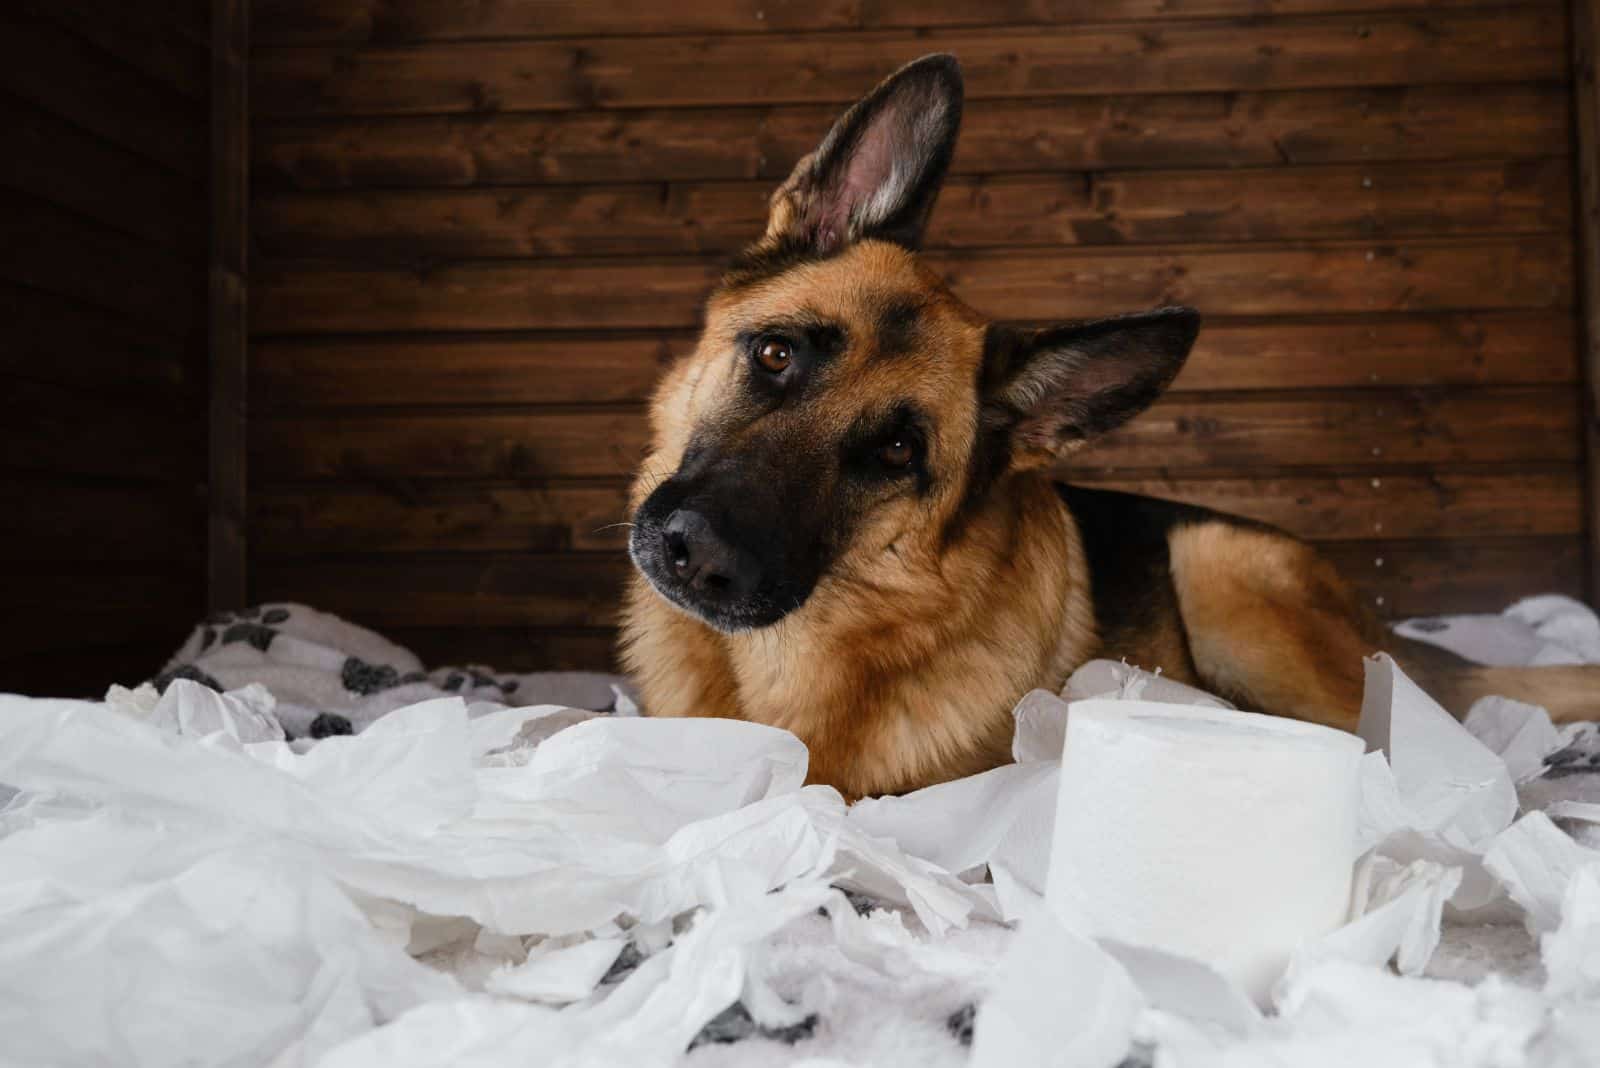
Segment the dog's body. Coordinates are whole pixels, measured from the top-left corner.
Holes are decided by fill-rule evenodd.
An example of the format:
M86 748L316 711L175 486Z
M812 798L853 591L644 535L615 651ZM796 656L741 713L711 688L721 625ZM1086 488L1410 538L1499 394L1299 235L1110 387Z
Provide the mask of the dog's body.
M933 56L904 69L849 111L775 195L768 229L710 298L701 345L668 373L652 405L653 447L634 486L631 552L638 567L625 607L624 654L650 715L726 715L789 728L810 746L812 778L854 796L903 791L993 767L1009 758L1012 706L1031 688L1058 690L1075 667L1094 657L1122 658L1267 712L1353 729L1362 698L1363 656L1391 644L1330 565L1306 545L1272 528L1180 504L1057 484L1050 469L1061 456L1142 411L1178 373L1199 325L1187 308L1031 331L992 325L955 297L913 253L952 152L962 103L954 61ZM1475 669L1423 650L1406 650L1401 659L1459 714L1476 694L1500 692L1545 704L1559 718L1591 712L1600 690L1596 669Z

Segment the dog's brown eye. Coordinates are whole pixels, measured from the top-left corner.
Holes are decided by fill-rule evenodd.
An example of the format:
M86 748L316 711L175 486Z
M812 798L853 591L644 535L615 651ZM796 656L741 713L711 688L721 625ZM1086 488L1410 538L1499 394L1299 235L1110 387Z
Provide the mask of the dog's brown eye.
M879 449L878 454L879 460L886 468L895 469L904 469L912 463L915 453L913 444L907 438L896 438Z
M762 368L771 373L777 374L787 369L792 361L792 351L788 343L780 339L767 339L759 343L754 357Z

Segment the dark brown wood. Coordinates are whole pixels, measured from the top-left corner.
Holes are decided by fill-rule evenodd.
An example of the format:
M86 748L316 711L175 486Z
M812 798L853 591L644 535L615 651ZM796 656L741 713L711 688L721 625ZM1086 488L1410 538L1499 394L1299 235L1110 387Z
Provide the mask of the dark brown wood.
M66 119L103 138L197 180L206 173L206 144L197 134L204 129L205 104L153 82L136 71L121 67L103 52L58 25L9 10L0 17L0 86L46 111Z
M177 650L196 621L196 606L201 600L200 578L191 566L125 571L120 563L116 570L102 571L91 561L81 560L69 565L0 571L0 582L6 590L6 610L28 625L8 628L6 658L58 650L80 653L79 670L94 672L94 648L161 642L168 656ZM138 682L159 670L159 661L149 665L148 674L131 681Z
M926 247L1061 246L1340 239L1355 234L1379 238L1567 231L1571 224L1570 163L1558 158L1518 162L1336 166L1218 171L1077 173L953 179L942 193ZM483 189L301 193L262 196L253 203L252 227L257 249L268 255L366 260L686 254L734 251L756 239L764 229L772 183L758 182L647 184Z
M1596 74L1600 58L1600 5L1594 0L1572 0L1573 84L1576 147L1575 168L1578 208L1575 231L1578 254L1579 294L1579 320L1581 324L1585 445L1588 495L1587 593L1593 603L1600 603L1600 157L1600 81Z
M1562 237L1283 247L1235 246L1127 249L1006 250L932 254L926 260L962 298L997 318L1044 319L1099 315L1170 303L1192 304L1214 315L1310 315L1339 313L1571 307L1571 244ZM252 293L264 333L632 328L687 328L698 324L701 303L721 271L721 260L475 262L423 270L359 269L282 263L263 266Z
M902 59L950 45L962 56L970 87L963 138L930 238L930 263L974 306L1001 319L1040 321L1181 301L1201 306L1208 324L1170 398L1067 468L1078 480L1225 508L1324 543L1382 615L1498 607L1540 588L1575 592L1590 521L1577 475L1584 457L1570 173L1572 108L1565 6L1452 0L1406 9L1387 0L840 0L642 4L641 0L258 0L255 236L262 256L254 296L252 554L259 596L306 599L392 633L431 660L482 660L513 668L611 666L616 593L625 577L626 481L646 442L643 402L664 365L694 345L701 300L728 254L761 229L767 195L851 98Z
M0 527L0 560L54 563L66 567L78 564L91 552L95 560L146 564L160 562L191 569L203 554L202 519L203 503L192 484L167 486L70 480L59 476L31 479L0 477L0 511L7 519Z
M94 393L32 381L0 379L0 392L7 400L5 433L0 434L0 469L38 474L99 476L142 482L175 482L195 488L205 446L203 424L191 410L153 411L114 393ZM85 555L92 556L92 545L80 546Z
M726 35L640 39L600 38L566 41L477 41L419 47L262 48L253 56L256 110L263 118L337 114L425 114L632 107L683 107L852 101L898 67L928 52L951 51L960 56L968 98L1223 91L1245 87L1268 90L1445 84L1559 81L1566 76L1566 22L1557 8L1283 17L1272 19L923 32L873 31L848 34L791 34L763 40L760 62L753 62L748 42Z
M55 23L101 50L117 64L124 64L198 102L206 99L208 92L209 57L203 44L183 30L180 11L174 12L171 4L129 2L125 0L71 0L70 4L51 0L16 0L20 10Z
M1104 472L1109 469L1201 470L1240 467L1575 461L1579 456L1577 398L1570 388L1525 388L1174 395L1075 458L1071 470ZM452 411L421 410L357 416L345 413L270 416L251 421L251 459L262 480L374 480L420 478L531 479L628 476L643 456L648 430L638 409L598 409L582 411L467 409Z
M504 672L584 670L621 672L616 656L617 636L614 630L598 628L482 627L461 628L386 626L384 635L416 653L428 667L479 664Z
M107 226L191 257L203 244L204 221L193 206L205 196L201 186L155 163L86 132L76 126L8 94L0 93L0 129L6 129L11 147L0 155L0 185L65 207Z
M253 562L253 583L260 601L307 601L365 626L550 627L609 627L615 623L622 584L631 566L623 553L600 554L499 554L345 557Z
M1456 86L1408 88L972 101L967 104L953 173L980 174L1121 168L1159 169L1559 156L1567 154L1569 93L1559 85L1502 85L1490 93ZM263 123L256 132L256 167L263 182L307 188L401 187L780 178L824 135L838 108L828 106L371 119Z
M1342 543L1322 547L1380 617L1393 618L1456 612L1498 612L1511 597L1536 591L1582 596L1584 546L1581 538L1560 538Z
M242 607L248 598L246 517L248 466L247 430L248 170L249 110L247 80L249 0L216 0L213 9L211 97L211 228L209 318L210 357L207 590L207 601L212 610Z
M25 285L0 282L0 323L4 324L5 343L0 345L0 372L12 378L64 385L88 391L114 393L127 402L193 410L204 381L203 360L196 358L203 345L200 329L169 331Z
M195 259L115 230L27 194L13 192L7 214L7 234L0 242L0 279L40 289L116 313L167 332L180 332L192 326L196 296L202 291L202 274Z
M1384 11L1400 6L1395 0L941 0L935 4L924 0L703 0L690 4L664 4L654 0L511 0L487 5L476 0L266 0L258 4L257 35L266 44L293 44L428 41L514 37L530 39L584 35L638 35L704 33L753 34L824 30L1014 25L1055 25L1117 20L1157 20L1164 23L1186 18ZM1433 0L1429 7L1500 6L1492 0Z
M143 639L132 644L88 647L80 645L70 649L36 651L23 656L0 658L0 692L94 700L103 700L110 684L134 686L155 676L178 647L184 635L170 628L162 628L175 637L168 639Z
M410 481L379 484L259 486L252 495L251 526L266 557L401 552L620 551L627 546L630 514L624 482L542 484ZM1429 474L1315 475L1280 477L1102 479L1081 484L1197 503L1281 527L1301 537L1322 541L1519 536L1576 536L1584 530L1581 490L1574 465L1512 470L1443 470Z
M377 406L594 404L645 401L664 366L693 349L695 335L678 330L665 334L606 335L492 334L261 339L252 346L250 391L253 406L261 410L352 409ZM1410 315L1323 320L1208 320L1174 390L1300 389L1395 386L1571 384L1579 378L1572 317L1544 312L1487 312L1470 314Z
M621 591L631 566L622 554L478 554L464 555L351 557L259 562L255 571L263 600L315 600L321 607L364 625L381 628L613 627ZM1380 615L1389 617L1457 611L1498 611L1508 590L1576 593L1582 586L1582 540L1576 537L1438 540L1434 541L1358 541L1328 544L1324 550Z

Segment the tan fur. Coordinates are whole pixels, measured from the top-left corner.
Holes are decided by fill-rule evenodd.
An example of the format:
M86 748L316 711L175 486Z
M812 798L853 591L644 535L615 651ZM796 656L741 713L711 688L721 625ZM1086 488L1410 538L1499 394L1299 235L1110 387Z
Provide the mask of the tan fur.
M1156 618L1131 645L1102 649L1078 532L1045 471L1030 457L946 542L941 533L960 504L957 478L928 502L901 501L875 515L803 606L771 628L723 634L671 607L635 574L626 597L623 656L651 715L738 717L791 730L810 747L811 781L832 784L848 796L901 792L986 769L1008 760L1012 706L1030 688L1059 689L1074 667L1106 653L1219 692L1245 707L1354 730L1362 698L1362 658L1382 647L1381 633L1332 566L1307 545L1274 531L1219 522L1176 528L1168 544L1180 616ZM810 431L823 438L845 426L864 397L910 392L940 416L941 435L930 449L949 469L957 469L974 446L977 418L971 386L981 354L982 321L903 249L868 241L820 263L802 265L771 281L712 300L702 345L667 375L652 405L654 446L632 490L634 507L677 468L695 424L715 417L731 372L726 354L737 332L768 314L800 308L852 323L870 323L874 309L893 297L916 296L928 309L927 355L885 363L866 345L848 354L837 403L818 412ZM1600 690L1595 669L1548 672L1423 666L1417 668L1459 715L1473 695L1500 691L1544 704L1559 718L1593 715Z
M1563 720L1600 713L1600 668L1474 668L1437 651L1397 641L1377 626L1333 567L1305 543L1270 529L1202 512L1160 512L1148 540L1126 539L1121 505L1086 491L1064 502L1049 474L1062 453L1148 404L1180 366L1199 319L1183 308L1191 325L1169 361L1136 365L1174 333L1150 335L1122 350L1082 350L1083 329L1040 374L1016 374L1004 339L985 357L990 325L902 245L871 236L870 227L925 219L932 200L898 202L928 173L936 185L954 138L926 117L958 118L960 82L949 57L930 57L906 67L849 114L774 196L767 233L710 299L700 345L666 374L651 407L652 446L630 493L634 511L681 469L692 437L709 429L723 455L744 458L752 441L829 492L840 484L840 444L864 416L904 402L932 418L919 457L929 476L915 491L881 492L844 536L828 535L828 565L799 607L759 630L721 631L673 606L637 573L628 587L622 653L651 716L732 716L791 730L810 747L810 781L832 784L850 797L905 791L991 768L1009 759L1013 705L1032 687L1059 690L1072 670L1094 656L1113 656L1220 693L1244 707L1353 730L1360 713L1364 657L1387 643L1410 672L1459 716L1476 697L1494 692L1537 702ZM798 320L840 325L821 387L798 403L748 407L739 384L750 372L748 342L775 322ZM1107 581L1138 604L1096 604L1088 560L1113 561ZM1125 412L1093 413L1091 400L1120 390L1135 398Z

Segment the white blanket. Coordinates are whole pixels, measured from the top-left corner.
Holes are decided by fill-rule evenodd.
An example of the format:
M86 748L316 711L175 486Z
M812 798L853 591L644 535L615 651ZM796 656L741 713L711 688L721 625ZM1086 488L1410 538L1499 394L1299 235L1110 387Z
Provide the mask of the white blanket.
M6 1064L428 1065L833 1063L931 1066L968 1063L998 1064L1033 1040L1042 1063L1111 1065L1125 1057L1165 1064L1586 1064L1600 1041L1600 853L1583 845L1600 815L1593 729L1555 729L1526 707L1484 707L1468 724L1540 812L1488 832L1455 811L1425 826L1416 798L1460 785L1373 754L1367 825L1375 844L1349 928L1298 957L1279 993L1278 1014L1263 1021L1178 964L1109 954L1036 913L1065 703L1036 692L1019 705L1015 765L906 797L845 807L831 789L804 786L805 748L788 733L730 720L641 720L610 676L499 675L481 668L424 671L414 656L371 633L297 605L272 605L202 625L152 687L113 690L105 704L0 698L0 782L20 791L0 813L0 1028ZM1197 697L1122 665L1099 662L1074 677L1071 697L1108 692L1177 702ZM1533 627L1520 612L1453 621L1430 632ZM1565 601L1561 642L1594 617Z

